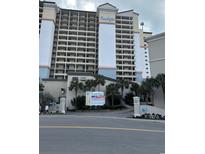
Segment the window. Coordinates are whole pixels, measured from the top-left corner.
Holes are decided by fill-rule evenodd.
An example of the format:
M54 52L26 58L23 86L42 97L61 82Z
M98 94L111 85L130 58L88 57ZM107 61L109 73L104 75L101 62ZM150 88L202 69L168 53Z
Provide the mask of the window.
M144 53L147 54L147 52Z
M86 81L86 77L80 77L81 82L82 81Z
M145 64L148 65L148 63Z
M144 56L147 58L147 55Z
M148 74L150 72L145 72Z
M78 80L78 77L72 77L72 80Z
M145 68L148 70L148 67Z

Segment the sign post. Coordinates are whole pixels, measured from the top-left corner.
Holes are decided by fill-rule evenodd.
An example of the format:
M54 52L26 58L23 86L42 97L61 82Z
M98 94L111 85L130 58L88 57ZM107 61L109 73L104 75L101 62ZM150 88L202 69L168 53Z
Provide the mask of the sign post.
M139 117L140 115L140 98L138 97L133 97L134 105L134 117Z
M60 97L59 111L61 113L65 114L65 100L66 100L64 96Z

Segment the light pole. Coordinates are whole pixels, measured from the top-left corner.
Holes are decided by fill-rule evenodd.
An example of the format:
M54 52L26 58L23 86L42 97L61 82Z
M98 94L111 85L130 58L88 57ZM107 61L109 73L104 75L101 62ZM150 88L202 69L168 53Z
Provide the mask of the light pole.
M65 114L66 112L66 101L65 100L66 98L64 94L65 94L65 89L63 88L61 88L61 93L60 100L61 112Z
M142 32L143 30L144 22L141 22L140 25L142 28Z

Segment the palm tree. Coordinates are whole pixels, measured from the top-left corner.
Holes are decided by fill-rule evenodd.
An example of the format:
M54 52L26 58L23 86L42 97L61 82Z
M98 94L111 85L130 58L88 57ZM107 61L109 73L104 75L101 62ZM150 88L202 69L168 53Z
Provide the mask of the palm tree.
M141 85L140 85L138 90L140 98L141 101L146 102L147 97L147 93L149 93L145 90L144 85L144 84L143 81Z
M140 94L139 91L140 85L137 83L132 83L131 86L130 90L133 92L134 92L135 96L139 95Z
M42 104L43 100L43 94L44 88L45 86L41 83L39 81L39 103Z
M80 82L77 80L72 80L70 84L69 90L72 91L74 88L75 92L76 98L79 90L83 90L83 86L84 87L82 82Z
M152 78L149 78L142 82L142 86L141 84L145 97L146 95L146 98L151 97L152 105L154 100L154 95L155 89L159 87L160 85L160 84L156 79Z
M106 86L106 95L107 97L111 96L112 101L111 104L113 107L114 103L114 96L120 92L118 91L120 87L116 84L108 84L110 85Z
M125 89L129 88L129 82L125 80L118 80L117 83L121 90L121 96L123 100L124 89L127 88Z
M100 85L104 86L105 84L105 80L102 76L98 75L97 75L95 80L96 84L97 87L98 85L98 91L100 91Z
M41 83L39 83L39 92L45 91L44 90L44 85Z
M155 79L157 80L162 88L163 92L164 95L165 93L165 74L158 74Z
M84 90L87 91L89 91L94 90L92 89L96 87L96 83L95 80L91 80L93 79L89 80L86 80L85 83L84 88L85 86Z

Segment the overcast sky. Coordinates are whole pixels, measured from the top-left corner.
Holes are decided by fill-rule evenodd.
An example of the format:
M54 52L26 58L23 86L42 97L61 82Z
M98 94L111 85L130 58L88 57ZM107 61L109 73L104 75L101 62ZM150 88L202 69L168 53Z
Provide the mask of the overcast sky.
M165 0L46 0L48 1L52 1L57 3L61 8L74 9L84 10L91 11L96 11L97 6L107 2L115 6L119 9L119 12L128 10L132 9L136 12L139 13L139 22L144 22L144 31L150 31L154 34L160 33L165 31Z

